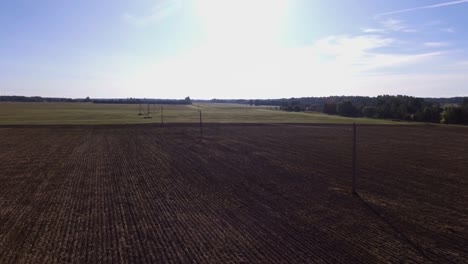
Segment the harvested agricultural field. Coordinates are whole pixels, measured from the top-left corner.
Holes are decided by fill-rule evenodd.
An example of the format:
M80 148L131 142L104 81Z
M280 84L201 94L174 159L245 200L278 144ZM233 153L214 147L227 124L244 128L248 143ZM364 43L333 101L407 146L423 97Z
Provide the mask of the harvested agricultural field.
M161 127L154 125L0 127L0 263L382 263L468 263L468 129L463 127L425 126L358 126L358 196L351 195L352 155L352 128L346 125L205 125L201 142L198 126L181 124Z
M0 102L0 125L61 125L65 124L72 125L148 124L173 123L198 123L201 110L203 122L210 123L304 123L350 124L355 122L361 124L402 124L406 122L397 122L389 120L366 118L351 118L314 112L289 112L276 109L271 106L250 106L243 104L198 103L191 105L150 105L149 110L145 104L140 109L138 104L104 104L82 103L26 103ZM146 114L148 109L152 118L143 118L146 116L137 114Z

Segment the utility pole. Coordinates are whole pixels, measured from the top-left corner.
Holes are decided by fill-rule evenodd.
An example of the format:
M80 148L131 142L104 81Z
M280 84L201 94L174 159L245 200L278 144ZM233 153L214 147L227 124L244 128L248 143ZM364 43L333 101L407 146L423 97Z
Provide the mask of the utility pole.
M202 120L202 114L201 110L199 110L200 124L200 140L203 140L203 135Z
M164 125L163 110L163 106L161 106L161 125L163 126Z
M356 123L353 123L353 161L352 168L353 172L352 185L352 193L353 195L357 195L356 188L356 171L357 167L356 165L357 157L357 153L356 134Z

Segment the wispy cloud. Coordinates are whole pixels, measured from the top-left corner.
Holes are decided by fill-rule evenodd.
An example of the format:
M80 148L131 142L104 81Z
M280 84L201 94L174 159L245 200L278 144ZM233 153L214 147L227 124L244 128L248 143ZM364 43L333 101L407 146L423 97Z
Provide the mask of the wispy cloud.
M376 35L363 36L357 35L359 36L336 35L338 36L330 36L316 41L312 47L317 53L340 56L351 56L353 57L358 56L368 51L387 46L396 41L392 38L388 38Z
M394 11L393 11L382 13L375 15L375 17L380 17L394 14L405 13L419 10L430 9L448 6L466 3L468 3L468 0L460 0L456 1L453 1L447 2L431 5L422 6L411 8Z
M424 24L422 28L425 29L429 29L432 31L436 30L437 31L448 33L455 33L456 31L457 30L453 27L447 25L444 21L438 20L432 20L434 21L430 21Z
M409 33L418 32L418 30L406 24L405 22L406 21L389 18L391 19L379 20L378 21L378 27L366 28L361 29L362 32L367 33L378 33L383 34L393 32L398 32Z
M362 28L361 31L365 33L383 33L388 32L384 29L380 28Z
M456 31L454 28L450 27L446 28L443 28L439 29L443 32L450 33L455 33Z
M402 32L417 32L417 30L406 25L403 20L389 19L388 19L380 22L380 23L384 28L385 29L389 31Z
M434 48L444 47L451 46L451 43L447 42L427 42L423 44L423 45L427 47Z
M383 28L393 31L401 31L406 29L406 27L403 23L403 21L399 20L391 19L389 19L387 20L379 22L385 27Z
M180 0L165 0L151 8L149 13L145 15L136 15L127 13L123 15L124 20L133 25L139 27L145 27L151 25L160 21L174 14L181 6Z
M398 40L375 35L367 36L331 36L318 41L310 48L317 56L327 55L328 59L323 65L331 65L334 70L341 68L351 70L356 74L366 74L377 70L390 73L394 69L424 62L446 55L449 51L440 51L416 53L410 54L381 52L379 48L385 48L399 41ZM434 43L431 45L439 45L438 48L443 46L447 43Z

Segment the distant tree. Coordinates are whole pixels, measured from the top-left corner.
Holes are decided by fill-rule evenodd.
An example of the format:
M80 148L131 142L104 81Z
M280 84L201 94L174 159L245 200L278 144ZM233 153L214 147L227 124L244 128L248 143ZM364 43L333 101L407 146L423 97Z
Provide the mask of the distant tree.
M468 105L464 105L466 106L462 107L463 115L463 124L468 125Z
M418 121L435 123L439 123L441 121L441 117L442 109L438 106L425 106L422 111L418 112L415 115L415 120Z
M339 115L349 117L355 116L356 114L356 109L352 103L351 101L345 101L338 103L336 107L336 111L338 114Z
M394 117L400 119L410 119L409 108L406 104L401 103L400 105L399 103L397 107L396 105L398 104L394 104L392 105L394 108L392 112L394 112Z
M461 107L449 106L450 107L446 107L443 113L443 119L444 123L449 124L462 124L464 120L463 114L463 110Z
M338 114L346 116L363 116L376 118L395 119L431 122L440 122L439 118L444 118L447 114L447 122L457 122L468 123L468 97L440 98L419 98L401 95L393 96L385 95L374 97L350 96L309 97L255 100L253 104L262 105L275 106L282 110L287 111L315 111L330 114L336 114L339 107ZM449 110L445 113L441 114L441 110L440 106L446 104L458 105L461 109L461 114L457 119L452 112L459 112L460 110ZM249 99L239 103L250 104ZM461 107L463 103L467 106ZM343 102L338 105L336 102Z
M295 100L295 99L291 101L290 104L290 105L295 106L300 106L301 104L302 103L298 100Z
M370 118L376 117L377 113L377 108L373 106L365 106L362 110L363 117L364 116Z
M322 112L324 113L333 115L337 113L336 108L337 108L336 103L332 102L328 102L330 103L324 103Z
M190 98L191 97L186 97L184 100L186 104L192 104L192 102Z
M251 98L249 101L249 105L252 106L254 105L254 102Z

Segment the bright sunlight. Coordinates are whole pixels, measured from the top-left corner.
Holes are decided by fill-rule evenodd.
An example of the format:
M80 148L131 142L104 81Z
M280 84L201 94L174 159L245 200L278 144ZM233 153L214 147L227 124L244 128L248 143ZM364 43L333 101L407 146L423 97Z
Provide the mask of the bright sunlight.
M249 47L256 46L270 45L278 42L279 34L284 23L288 8L288 2L285 0L262 0L254 1L244 0L230 1L208 0L194 0L195 4L195 12L199 18L202 24L205 36L205 40L208 45L213 44L220 44L227 45L234 48L240 48L240 46L248 45Z

